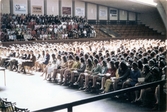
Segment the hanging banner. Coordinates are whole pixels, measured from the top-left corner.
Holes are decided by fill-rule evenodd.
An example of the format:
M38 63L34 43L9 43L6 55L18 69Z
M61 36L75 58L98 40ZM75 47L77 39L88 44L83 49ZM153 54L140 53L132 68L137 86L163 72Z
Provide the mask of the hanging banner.
M107 10L104 9L100 9L99 12L99 16L102 17L106 17L107 15Z
M22 4L15 4L14 7L14 13L18 13L25 14L27 13L27 6Z
M42 14L42 6L32 6L32 13Z
M84 17L85 14L84 9L85 8L76 8L75 12L75 16L80 16Z
M110 10L110 16L113 17L117 17L117 10Z
M71 7L62 7L62 14L65 15L71 15Z

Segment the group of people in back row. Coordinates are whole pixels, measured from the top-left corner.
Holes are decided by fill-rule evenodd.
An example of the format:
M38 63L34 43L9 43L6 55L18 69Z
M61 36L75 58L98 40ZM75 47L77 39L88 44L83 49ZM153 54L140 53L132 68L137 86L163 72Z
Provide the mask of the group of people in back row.
M61 39L76 38L95 37L96 37L96 32L93 26L89 25L85 17L81 17L75 16L76 17L67 16L63 16L43 15L37 15L23 14L19 15L11 14L2 14L1 20L2 24L1 29L2 29L1 34L1 41L6 41L25 40L25 41L32 40L50 40Z
M42 72L42 75L46 80L53 81L61 85L68 86L79 86L79 90L89 91L93 92L98 90L102 93L107 93L107 92L120 89L139 85L156 81L163 79L166 79L166 70L167 66L166 61L166 49L167 41L155 40L140 39L136 40L121 40L99 41L83 42L61 43L57 43L53 44L47 43L21 44L23 45L15 44L8 47L0 47L0 51L1 61L0 65L10 69L11 70L17 70L15 71L26 73L26 68L34 69L34 70ZM132 100L132 102L144 102L146 98L146 93L149 92L155 93L156 102L155 103L156 109L159 102L159 92L160 86L156 86L154 87L146 88L139 91L134 92L135 96ZM27 60L29 61L19 61L21 60ZM14 56L16 58L10 58Z

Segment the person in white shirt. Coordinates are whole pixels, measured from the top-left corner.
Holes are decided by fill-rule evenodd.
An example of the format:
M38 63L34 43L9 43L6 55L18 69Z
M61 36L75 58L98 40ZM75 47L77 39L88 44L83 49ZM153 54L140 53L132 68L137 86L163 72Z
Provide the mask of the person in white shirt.
M62 34L62 39L66 38L65 37L64 31Z
M48 76L49 80L51 80L51 73L53 73L55 69L59 69L60 67L61 61L61 57L62 56L58 55L56 60L56 57L52 62L52 63L47 69L47 77L46 75L45 80Z
M87 32L84 28L84 30L83 33L85 38L87 36Z
M13 37L14 36L10 34L9 36L9 40L14 40Z

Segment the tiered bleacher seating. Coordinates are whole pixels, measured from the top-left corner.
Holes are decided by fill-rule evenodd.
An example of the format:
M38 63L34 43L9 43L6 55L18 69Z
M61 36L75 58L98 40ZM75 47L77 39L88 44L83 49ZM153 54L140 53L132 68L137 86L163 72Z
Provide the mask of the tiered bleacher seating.
M104 33L100 31L100 26L98 25L94 25L94 26L96 33L96 38L107 38L109 36ZM102 26L107 26L105 25L104 25Z
M160 35L162 34L156 31L152 29L154 28L149 28L149 27L142 24L140 25L97 25L99 26L96 29L97 33L98 32L97 35L99 37L106 37L107 34L105 34L105 35L98 31L98 29L99 28L103 28L103 29L105 28L106 30L110 30L116 33L121 37L124 38L139 37L152 37L150 38L157 37L155 38L160 37L164 35Z

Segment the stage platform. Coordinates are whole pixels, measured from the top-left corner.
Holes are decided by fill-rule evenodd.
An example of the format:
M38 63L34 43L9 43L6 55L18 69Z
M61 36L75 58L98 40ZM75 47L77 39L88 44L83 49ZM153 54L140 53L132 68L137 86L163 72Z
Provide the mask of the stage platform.
M9 99L7 100L9 101L16 102L16 106L23 108L28 108L31 112L37 110L62 104L71 102L90 97L95 95L96 94L92 94L76 89L72 89L68 87L64 86L58 85L55 83L51 83L45 80L44 81L44 77L40 77L41 73L37 72L32 73L35 75L33 75L23 74L14 72L7 70L6 71L6 87L4 84L4 76L2 71L0 71L0 97ZM90 103L74 107L72 112L145 112L143 111L151 112L151 108L146 108L135 105L125 100L112 99L108 98L109 99L106 99ZM67 112L66 108L65 110L61 110L56 112Z

